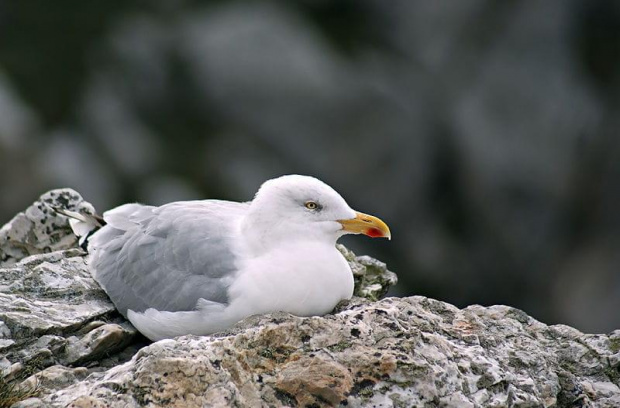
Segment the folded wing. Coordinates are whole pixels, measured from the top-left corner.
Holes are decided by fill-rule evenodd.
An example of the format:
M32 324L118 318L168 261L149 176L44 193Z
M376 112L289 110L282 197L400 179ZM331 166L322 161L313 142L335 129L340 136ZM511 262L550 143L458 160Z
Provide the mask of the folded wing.
M226 305L228 301L228 288L237 269L237 256L234 244L238 222L247 210L249 204L214 200L174 202L160 207L131 204L123 205L105 213L104 218L107 224L92 237L89 244L91 271L121 313L126 316L129 309L139 313L151 308L171 312L195 310L205 303Z

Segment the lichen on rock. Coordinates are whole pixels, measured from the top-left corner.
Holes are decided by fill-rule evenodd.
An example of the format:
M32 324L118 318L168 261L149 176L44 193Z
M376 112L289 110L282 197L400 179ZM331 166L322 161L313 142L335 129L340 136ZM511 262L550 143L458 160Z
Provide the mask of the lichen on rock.
M59 207L74 211L94 213L94 207L83 199L80 194L68 188L49 191L44 194L26 210L18 214L10 221L0 229L0 267L11 265L30 255L46 253L76 247L77 238L72 234L67 218L56 213L52 208Z
M131 361L107 371L97 373L43 398L42 403L63 407L79 398L112 407L173 405L180 406L395 406L399 407L436 406L460 407L515 406L590 406L617 407L620 402L618 383L618 351L615 347L620 330L608 336L586 335L564 326L547 326L512 308L501 306L487 308L474 306L462 309L423 297L382 299L379 303L357 298L341 313L321 317L302 318L283 313L254 317L242 322L227 333L204 337L186 336L154 343L140 350Z
M13 243L0 242L3 253L11 253L8 266L0 270L0 378L25 390L37 389L36 395L26 392L13 408L59 407L224 406L281 407L285 406L484 407L524 406L539 407L620 407L620 329L607 335L589 335L564 325L547 326L519 310L505 306L471 306L463 309L421 296L377 300L396 279L380 261L358 256L340 246L356 277L356 298L341 303L331 315L302 318L282 312L249 317L227 331L209 336L184 336L151 344L121 317L88 272L83 251L70 247L67 226L56 222L54 252L44 253L31 223L12 222L1 230L26 239L31 252L5 252L5 247L21 248ZM41 242L50 243L52 238L43 236Z
M354 276L355 286L354 295L372 300L377 300L385 296L389 288L397 283L397 274L388 270L386 264L369 256L357 256L350 250L343 245L339 244L336 246L349 263Z

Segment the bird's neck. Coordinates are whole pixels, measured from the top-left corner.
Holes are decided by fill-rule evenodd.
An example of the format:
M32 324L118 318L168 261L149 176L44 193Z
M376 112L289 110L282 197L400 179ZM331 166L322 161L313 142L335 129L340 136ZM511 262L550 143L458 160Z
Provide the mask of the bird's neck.
M249 253L258 256L269 252L275 249L284 247L288 245L318 244L334 247L339 235L318 229L314 229L310 230L294 223L289 223L284 220L265 220L258 218L245 218L240 224L240 236L244 237L246 249Z

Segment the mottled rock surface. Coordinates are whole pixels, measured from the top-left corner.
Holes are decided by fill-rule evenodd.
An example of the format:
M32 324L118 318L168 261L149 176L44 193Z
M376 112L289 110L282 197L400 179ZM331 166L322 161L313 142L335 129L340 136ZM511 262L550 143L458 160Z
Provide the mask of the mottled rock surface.
M390 287L397 283L397 275L387 269L386 264L371 257L367 256L358 256L339 243L337 247L348 261L353 273L355 281L355 286L354 295L366 298L373 300L377 300L385 295Z
M7 266L15 263L26 256L51 252L76 247L77 238L72 234L67 217L56 213L52 208L57 207L79 212L94 213L94 207L83 199L80 194L68 188L49 191L43 195L25 211L18 214L10 221L0 229L0 266Z
M0 399L2 384L20 385L24 390L36 389L36 394L12 406L24 408L47 407L137 407L270 406L429 407L620 407L620 329L606 335L584 334L565 325L548 326L509 306L457 308L449 304L423 297L394 298L372 301L386 292L385 285L396 279L380 262L367 257L357 257L341 247L356 276L356 293L368 296L343 303L332 314L322 317L301 318L285 313L249 317L227 332L205 337L186 336L150 344L122 318L89 275L82 250L70 249L31 256L0 270Z
M22 379L47 367L59 365L101 366L101 359L115 355L127 347L137 336L136 330L119 315L103 291L89 275L81 250L73 249L29 257L16 264L0 270L0 378L4 375L7 380ZM43 391L48 383L56 380L44 379L40 381ZM130 359L131 353L122 360ZM58 374L54 372L52 377L56 378ZM106 324L100 320L111 322Z
M326 407L334 405L420 407L426 406L483 407L529 406L534 407L620 407L620 330L608 335L585 335L567 326L546 326L518 310L504 306L485 307L473 306L461 310L448 304L422 297L401 298L388 298L375 303L357 299L336 314L323 317L301 318L282 313L247 319L232 332L210 337L185 337L157 342L140 350L131 361L106 371L92 374L87 378L45 396L37 406L100 406L123 407L156 406L317 406Z
M30 399L22 406L45 406L51 400L53 393L84 379L91 374L109 369L129 360L142 347L149 343L116 310L103 291L90 275L84 251L75 247L77 243L65 218L56 214L51 207L61 207L76 211L94 213L94 208L72 189L61 189L46 193L24 212L19 214L0 230L0 252L3 262L0 269L0 407L2 407L2 383L18 384L22 380L26 390L38 386L39 398ZM383 296L390 284L396 283L396 275L386 269L385 264L367 257L357 257L345 248L340 247L355 274L356 292L373 299Z

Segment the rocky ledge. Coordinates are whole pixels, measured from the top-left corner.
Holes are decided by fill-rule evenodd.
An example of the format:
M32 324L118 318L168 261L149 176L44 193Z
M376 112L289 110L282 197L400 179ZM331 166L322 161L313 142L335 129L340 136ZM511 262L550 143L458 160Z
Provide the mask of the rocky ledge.
M250 317L228 332L206 337L187 336L151 343L140 335L118 313L88 273L83 251L76 249L65 220L47 209L56 202L81 212L93 210L75 191L66 189L47 193L24 213L20 214L0 230L0 252L4 264L0 272L0 407L115 407L162 406L185 407L265 406L486 407L620 407L620 329L608 335L589 335L564 325L549 326L539 322L519 310L505 306L457 308L446 303L421 297L379 299L396 278L382 263L367 257L358 257L341 247L356 276L356 295L361 296L339 306L334 313L323 317L302 318L283 313Z

